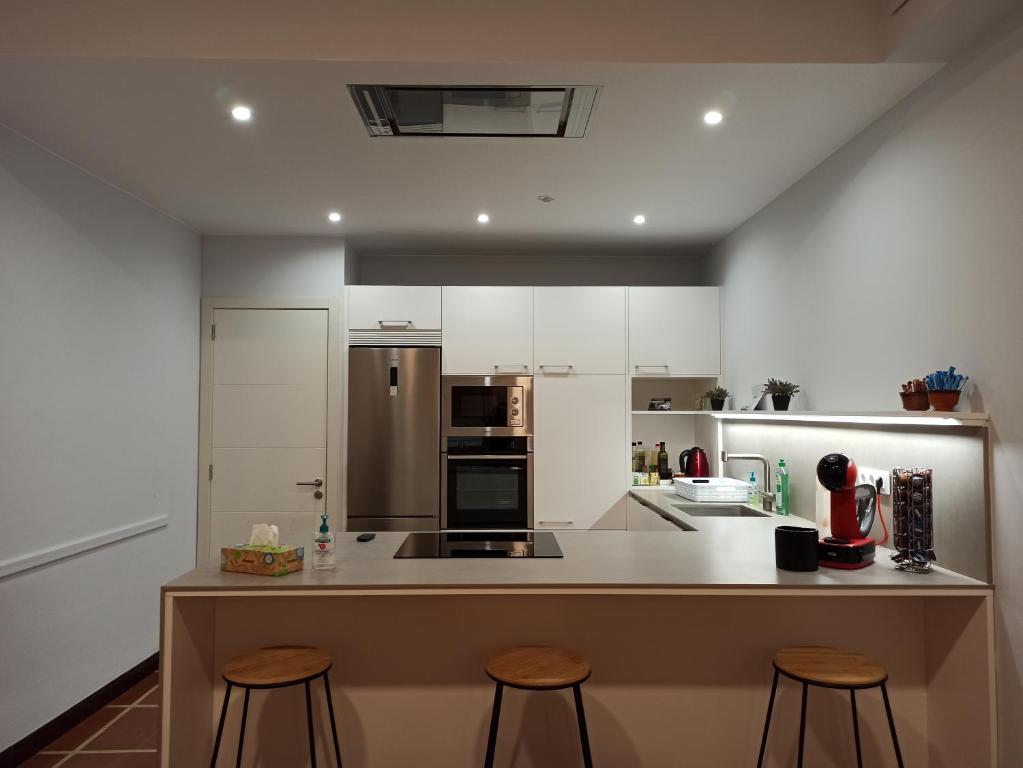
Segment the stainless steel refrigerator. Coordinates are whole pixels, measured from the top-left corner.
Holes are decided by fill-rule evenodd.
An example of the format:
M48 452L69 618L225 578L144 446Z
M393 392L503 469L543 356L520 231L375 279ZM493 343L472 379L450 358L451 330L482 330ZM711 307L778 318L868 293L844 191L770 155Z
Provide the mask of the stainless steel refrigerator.
M439 529L440 492L440 391L441 357L439 347L351 347L349 351L348 399L347 491L346 498L348 531L406 531Z

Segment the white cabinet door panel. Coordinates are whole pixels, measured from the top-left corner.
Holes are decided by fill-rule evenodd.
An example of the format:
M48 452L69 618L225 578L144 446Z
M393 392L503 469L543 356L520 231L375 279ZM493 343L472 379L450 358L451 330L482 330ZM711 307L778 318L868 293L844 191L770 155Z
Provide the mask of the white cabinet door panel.
M213 433L216 447L326 447L327 395L326 386L272 385L213 385Z
M494 287L472 286L444 286L443 291L443 372L447 374L529 374L533 368L533 291L531 287L508 286Z
M626 375L562 375L558 376L537 376L534 380L534 526L537 530L556 528L586 529L591 528L625 529L628 456L626 424Z
M316 499L310 486L297 486L297 482L308 482L317 479L325 480L326 450L313 448L213 448L214 481L212 487L211 509L213 513L286 512L321 512L324 507L324 499Z
M671 521L666 519L658 513L629 496L627 504L627 529L631 531L663 531L680 533L684 530Z
M437 286L395 286L353 285L348 288L348 329L371 329L375 330L406 327L413 329L441 329L441 288Z
M214 365L214 384L294 384L323 386L326 379L328 325L327 312L323 310L283 309L223 309L214 311L214 323L216 331Z
M630 374L655 376L717 376L721 373L720 289L716 287L629 287L629 356Z
M589 374L625 374L626 358L626 288L614 286L588 287L534 287L534 361L537 371Z

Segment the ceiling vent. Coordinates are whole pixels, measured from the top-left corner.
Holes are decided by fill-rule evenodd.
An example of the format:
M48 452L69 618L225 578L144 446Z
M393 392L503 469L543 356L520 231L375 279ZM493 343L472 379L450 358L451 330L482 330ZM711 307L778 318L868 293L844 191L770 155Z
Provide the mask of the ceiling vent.
M349 90L370 136L519 137L584 138L599 90L598 86L423 86L401 85L348 85Z

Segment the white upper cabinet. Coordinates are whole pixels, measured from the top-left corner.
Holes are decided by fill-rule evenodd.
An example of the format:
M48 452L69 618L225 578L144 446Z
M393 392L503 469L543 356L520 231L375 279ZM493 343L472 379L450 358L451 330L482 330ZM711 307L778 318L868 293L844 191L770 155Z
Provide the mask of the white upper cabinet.
M557 528L572 529L606 528L621 529L626 528L626 496L629 479L626 411L627 376L623 375L571 375L537 376L534 381L534 526L537 530Z
M720 289L716 287L629 287L629 372L636 375L659 376L719 376L721 371Z
M448 374L528 374L533 372L533 288L514 286L489 287L479 286L444 286L443 291L443 373Z
M348 328L362 330L432 329L441 329L442 314L441 307L442 294L440 286L397 286L353 285L348 288Z
M534 287L534 362L537 374L621 374L626 372L626 288L617 286L598 286L594 287Z

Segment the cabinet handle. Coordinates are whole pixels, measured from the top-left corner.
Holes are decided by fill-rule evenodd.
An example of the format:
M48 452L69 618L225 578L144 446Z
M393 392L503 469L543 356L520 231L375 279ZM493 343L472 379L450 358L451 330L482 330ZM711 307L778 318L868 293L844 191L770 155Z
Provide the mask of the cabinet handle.
M633 367L636 369L647 368L662 368L667 370L671 367L665 363L663 364L649 364L645 365L637 364Z
M413 326L413 320L378 320L378 324L383 328L389 325L392 326L401 326L405 328L409 328Z
M502 368L520 368L526 371L530 370L528 364L495 364L494 366L495 372L499 371Z
M536 367L541 370L548 368L563 368L569 370L574 369L574 365L570 364L541 364Z
M574 520L540 520L539 523L542 524L565 524L569 525L574 524Z

